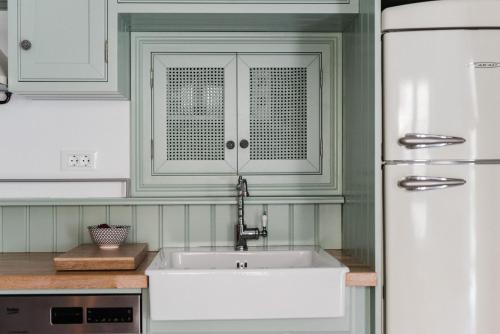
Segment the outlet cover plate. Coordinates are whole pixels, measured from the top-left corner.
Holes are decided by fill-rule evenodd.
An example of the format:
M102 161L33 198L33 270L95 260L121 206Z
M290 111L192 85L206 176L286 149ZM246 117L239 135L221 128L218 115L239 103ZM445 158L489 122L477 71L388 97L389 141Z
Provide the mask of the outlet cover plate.
M60 159L61 165L61 170L66 171L72 171L95 170L97 165L97 152L89 150L62 150Z

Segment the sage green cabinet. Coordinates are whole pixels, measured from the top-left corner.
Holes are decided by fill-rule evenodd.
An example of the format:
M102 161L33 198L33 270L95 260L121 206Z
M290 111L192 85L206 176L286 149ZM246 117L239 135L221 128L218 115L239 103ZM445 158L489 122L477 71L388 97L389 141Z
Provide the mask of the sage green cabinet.
M238 174L247 177L253 196L274 196L335 195L340 193L338 173L340 140L338 111L332 104L332 88L338 89L336 72L332 70L333 55L338 56L336 45L338 35L328 34L306 43L294 34L283 34L283 41L269 38L269 34L232 34L228 33L191 35L183 42L179 36L167 33L133 33L134 88L133 103L133 156L132 195L140 196L232 196Z
M19 17L19 28L18 37L20 81L73 81L78 80L103 81L107 79L106 53L107 33L107 2L103 0L18 0Z
M321 174L321 144L322 132L320 124L321 112L321 53L303 54L243 54L238 54L238 140L250 142L247 148L240 147L238 154L238 172L243 175L260 174Z
M15 93L43 99L66 98L128 98L130 78L130 56L129 52L130 38L126 22L116 14L116 2L107 0L9 0L8 23L9 89Z
M152 122L153 131L152 136L153 143L152 148L152 171L153 175L192 174L237 174L237 150L233 147L226 145L226 142L235 141L237 137L236 100L236 54L153 54L153 80L152 97L153 101Z

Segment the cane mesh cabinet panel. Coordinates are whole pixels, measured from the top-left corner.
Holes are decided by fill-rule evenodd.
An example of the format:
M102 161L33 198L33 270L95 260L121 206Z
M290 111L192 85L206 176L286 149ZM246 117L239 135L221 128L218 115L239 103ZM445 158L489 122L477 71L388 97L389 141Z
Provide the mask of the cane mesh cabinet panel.
M153 175L170 174L208 174L212 173L235 174L237 166L236 161L237 155L235 149L228 149L225 139L234 141L236 137L236 116L234 112L236 108L236 55L198 54L154 54L153 59L153 72L154 76L152 121L153 125Z
M283 173L298 174L321 172L320 151L321 130L320 125L320 83L321 59L320 54L274 54L270 55L254 54L241 54L238 59L238 134L242 141L248 138L249 146L246 150L240 147L239 154L238 169L241 174L279 174Z
M151 36L146 33L133 33L136 72L133 135L135 143L132 188L133 196L233 196L238 174L247 177L253 196L335 195L340 193L339 175L340 155L340 115L337 110L339 93L338 85L340 58L337 47L339 35L323 34L319 40L300 38L285 34L282 40L269 39L268 44L259 42L260 34L256 34L255 42L241 43L241 34L224 33L225 37L214 37L210 34L202 34L197 43L179 43L174 34L158 33Z
M103 0L18 0L17 4L19 27L17 39L19 51L19 81L105 81L107 77L107 68L105 58L105 46L107 37L107 1Z

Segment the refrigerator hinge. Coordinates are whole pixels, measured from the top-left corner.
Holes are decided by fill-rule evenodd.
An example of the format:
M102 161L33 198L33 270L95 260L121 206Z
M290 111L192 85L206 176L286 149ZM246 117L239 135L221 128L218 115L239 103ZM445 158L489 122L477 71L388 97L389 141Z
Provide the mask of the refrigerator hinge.
M154 160L154 141L152 138L150 143L151 147L151 160Z
M108 52L109 49L108 44L108 40L105 40L104 51L104 57L105 63L108 63L108 57L109 59Z

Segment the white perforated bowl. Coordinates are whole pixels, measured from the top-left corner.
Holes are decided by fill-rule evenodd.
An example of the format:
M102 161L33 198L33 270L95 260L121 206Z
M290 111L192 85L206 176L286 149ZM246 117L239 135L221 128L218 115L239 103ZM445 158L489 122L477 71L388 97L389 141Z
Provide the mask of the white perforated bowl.
M131 226L123 225L112 225L108 228L99 228L98 225L88 226L88 228L92 241L102 249L115 249L119 247L126 239Z

